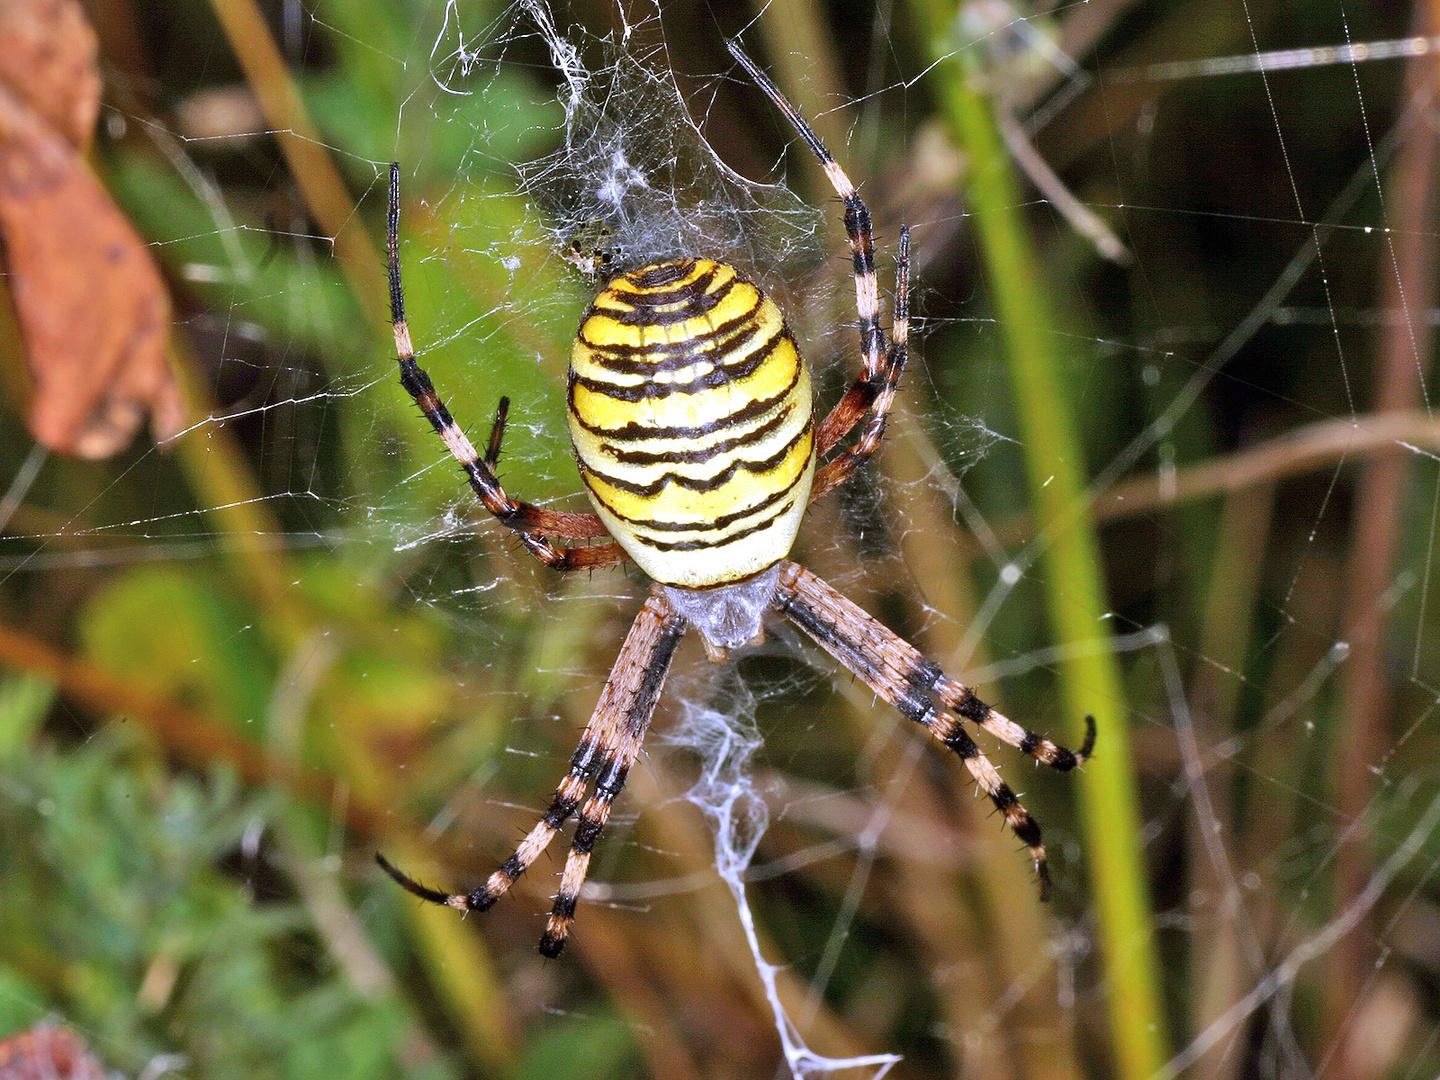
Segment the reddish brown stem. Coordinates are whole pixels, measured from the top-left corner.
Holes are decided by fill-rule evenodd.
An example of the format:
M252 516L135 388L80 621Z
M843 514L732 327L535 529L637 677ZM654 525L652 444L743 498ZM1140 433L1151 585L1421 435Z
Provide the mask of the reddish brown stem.
M1373 769L1388 747L1392 694L1387 674L1387 594L1394 584L1396 551L1411 457L1402 450L1374 455L1363 467L1355 500L1342 631L1351 648L1343 676L1341 725L1332 758L1331 791L1341 819L1351 828L1338 847L1332 909L1338 915L1360 895L1372 870L1370 819L1377 781ZM1436 291L1434 221L1437 138L1427 116L1435 97L1437 74L1434 57L1410 60L1405 84L1410 131L1398 155L1389 184L1387 210L1390 244L1383 257L1381 310L1397 312L1404 317L1385 322L1377 348L1374 412L1382 414L1420 405L1422 371L1430 356L1432 335L1426 316ZM1326 1080L1347 1080L1358 1075L1350 1049L1366 1037L1356 1024L1360 999L1374 970L1373 939L1364 920L1335 947L1325 985L1322 1041ZM1416 6L1416 33L1432 34L1427 2Z

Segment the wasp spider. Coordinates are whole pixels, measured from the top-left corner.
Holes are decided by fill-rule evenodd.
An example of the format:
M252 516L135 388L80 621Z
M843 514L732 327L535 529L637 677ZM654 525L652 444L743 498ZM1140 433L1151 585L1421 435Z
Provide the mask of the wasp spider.
M843 170L776 86L733 42L730 52L803 137L843 201L853 261L863 373L817 426L810 377L780 309L734 267L706 258L678 258L624 270L610 277L581 319L568 374L568 420L579 469L596 515L553 512L510 497L495 476L509 401L501 398L483 457L452 418L416 360L404 314L398 253L399 172L391 166L387 239L393 322L402 382L459 463L484 506L540 561L560 571L611 566L632 559L653 581L549 808L504 864L470 893L449 894L424 886L376 855L380 865L404 888L428 901L467 911L490 908L532 864L573 814L579 817L539 952L556 957L567 939L594 845L639 753L675 650L687 629L695 628L713 659L760 636L767 611L786 616L879 695L957 754L1032 856L1043 899L1050 886L1040 828L968 733L964 720L1060 771L1072 770L1087 757L1095 741L1093 719L1078 753L1059 746L1002 716L826 583L788 557L807 504L840 484L876 450L907 356L908 230L900 230L892 335L888 347L882 330L869 212ZM559 547L553 539L609 541L601 544ZM858 427L859 435L846 449L839 445Z

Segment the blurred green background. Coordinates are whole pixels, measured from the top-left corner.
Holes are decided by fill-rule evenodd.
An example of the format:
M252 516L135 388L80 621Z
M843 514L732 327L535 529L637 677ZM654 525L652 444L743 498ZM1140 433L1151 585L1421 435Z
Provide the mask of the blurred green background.
M555 5L557 31L600 68L606 35L674 84L720 160L753 181L780 182L825 213L824 256L780 260L762 284L784 299L828 405L855 374L853 294L838 202L802 146L724 52L735 33L814 122L873 207L886 308L900 223L915 231L912 360L886 446L865 474L813 510L795 555L1026 725L1075 745L1090 711L1101 728L1095 763L1065 778L981 740L1046 830L1056 896L1038 905L1027 861L958 764L791 634L734 660L734 682L687 641L656 719L662 733L690 703L751 709L765 741L755 777L772 815L748 885L766 954L804 1041L828 1056L901 1053L891 1077L1423 1077L1440 1070L1440 910L1433 584L1440 426L1427 412L1435 317L1436 59L1430 5L1302 0L1098 0L1049 8L997 2L618 4ZM470 888L506 856L553 790L645 587L634 570L558 579L485 516L394 376L383 273L384 169L401 161L409 323L439 390L477 442L501 393L513 401L502 478L522 498L584 510L564 433L563 369L588 286L562 258L563 231L543 208L554 172L517 169L563 146L559 79L530 12L493 3L89 1L106 89L92 165L155 254L176 305L170 352L191 424L160 451L143 438L108 462L46 454L25 431L28 375L12 313L0 318L4 402L0 622L0 1039L46 1020L71 1024L113 1070L209 1077L768 1077L785 1074L779 1039L690 787L694 757L653 739L599 848L572 947L555 963L534 953L564 841L484 917L422 906L377 872L375 850L436 886Z

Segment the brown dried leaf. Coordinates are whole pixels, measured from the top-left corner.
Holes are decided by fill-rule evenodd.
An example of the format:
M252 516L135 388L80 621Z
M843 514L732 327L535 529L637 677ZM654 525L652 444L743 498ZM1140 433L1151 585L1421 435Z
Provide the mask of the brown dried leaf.
M83 1041L69 1028L51 1025L41 1025L0 1042L0 1080L107 1080L107 1075L102 1065L92 1057Z
M11 287L35 387L28 425L37 440L55 450L93 459L113 454L128 444L148 411L152 413L152 431L158 441L179 432L183 418L181 399L163 352L171 314L167 291L145 245L74 148L18 96L0 84L0 219Z
M101 81L97 64L97 39L79 4L69 0L0 0L0 83L7 86L75 147L83 151L88 145L100 107Z

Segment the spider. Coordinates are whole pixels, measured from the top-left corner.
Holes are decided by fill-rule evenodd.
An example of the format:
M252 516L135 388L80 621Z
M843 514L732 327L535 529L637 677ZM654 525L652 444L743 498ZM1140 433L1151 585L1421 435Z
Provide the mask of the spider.
M406 890L425 900L465 912L490 908L534 862L573 814L579 818L539 951L555 958L567 940L592 851L639 752L675 651L687 629L695 628L712 660L761 637L767 611L785 616L886 701L957 754L1032 856L1042 900L1048 896L1049 877L1040 828L966 730L965 720L1059 771L1070 771L1090 756L1096 733L1091 717L1082 749L1070 751L1012 722L806 568L787 558L807 505L843 482L877 450L907 357L909 233L900 228L891 341L881 328L870 214L851 182L810 126L736 42L726 41L730 52L814 152L844 205L855 282L863 373L817 425L808 370L779 308L737 269L710 258L686 257L615 269L581 319L567 375L568 420L578 467L596 514L557 513L510 497L496 476L509 402L500 398L485 455L479 455L417 363L404 313L398 250L399 167L390 168L387 240L393 326L402 383L461 466L483 505L541 562L561 572L634 562L653 580L550 806L508 859L472 892L450 894L422 885L377 854L378 864ZM551 539L609 541L585 546L557 546ZM847 449L839 446L858 426L860 434Z

